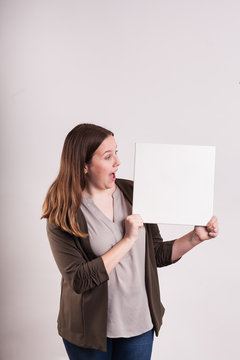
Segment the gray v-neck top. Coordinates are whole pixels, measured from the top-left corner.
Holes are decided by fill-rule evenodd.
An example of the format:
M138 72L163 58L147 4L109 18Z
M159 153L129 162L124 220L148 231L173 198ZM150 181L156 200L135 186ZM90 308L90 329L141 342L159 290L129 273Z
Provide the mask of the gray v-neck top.
M108 283L108 308L107 331L107 337L129 337L139 335L153 328L145 285L145 246L146 236L145 227L139 228L139 237L133 246L110 273ZM99 257L109 250L125 236L125 218L132 213L132 206L125 198L121 190L117 187L113 194L113 203L114 221L111 221L95 204L91 198L84 197L80 206L87 223L90 243L93 251Z

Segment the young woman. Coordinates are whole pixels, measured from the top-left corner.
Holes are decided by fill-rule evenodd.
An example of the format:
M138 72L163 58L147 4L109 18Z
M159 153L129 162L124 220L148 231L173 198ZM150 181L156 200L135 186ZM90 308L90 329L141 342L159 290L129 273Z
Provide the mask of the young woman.
M83 123L76 126L68 134L63 145L59 174L48 190L42 209L42 217L47 219L47 233L53 255L62 277L60 303L58 319L58 332L62 339L70 360L99 359L120 360L147 360L151 358L154 333L158 335L165 309L161 302L158 279L157 267L167 266L176 262L188 251L202 242L218 235L218 222L216 216L212 217L206 226L195 226L193 230L180 238L168 241L163 241L157 224L144 224L140 214L132 214L133 180L115 178L120 163L117 153L117 146L113 132L94 124Z

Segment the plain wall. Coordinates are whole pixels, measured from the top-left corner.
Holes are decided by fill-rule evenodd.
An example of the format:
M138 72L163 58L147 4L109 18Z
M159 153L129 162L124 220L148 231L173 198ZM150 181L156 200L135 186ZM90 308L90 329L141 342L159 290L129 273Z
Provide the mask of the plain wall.
M239 16L240 6L238 1L230 0L176 1L141 1L57 0L2 0L0 4L1 52L0 60L1 168L1 347L1 360L66 360L67 356L62 340L57 333L57 318L59 307L61 277L53 258L46 233L46 220L40 220L42 204L48 189L58 173L63 142L68 132L78 123L91 122L107 127L115 133L121 162L117 177L133 179L134 142L144 142L216 146L216 162L214 200L214 212L219 222L219 236L196 247L175 264L158 270L162 301L166 309L159 336L154 338L152 359L213 360L239 359L240 304L239 287L239 237L237 233L240 193L239 154L239 126L240 60L239 39L240 27ZM166 226L160 224L159 229L165 241L182 236L194 228L186 226Z

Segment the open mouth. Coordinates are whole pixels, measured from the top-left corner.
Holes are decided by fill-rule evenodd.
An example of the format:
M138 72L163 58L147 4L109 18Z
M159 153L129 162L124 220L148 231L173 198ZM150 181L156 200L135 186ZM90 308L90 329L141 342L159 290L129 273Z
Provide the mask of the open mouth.
M116 177L115 173L111 173L110 176L113 181L114 179L115 181Z

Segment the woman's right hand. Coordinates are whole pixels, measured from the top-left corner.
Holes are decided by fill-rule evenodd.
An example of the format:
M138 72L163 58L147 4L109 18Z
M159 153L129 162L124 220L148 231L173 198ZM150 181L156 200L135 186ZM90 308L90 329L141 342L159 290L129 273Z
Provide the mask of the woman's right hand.
M138 214L131 214L133 215L128 215L125 219L125 238L129 239L134 242L138 239L139 228L143 227L143 221L140 215Z

